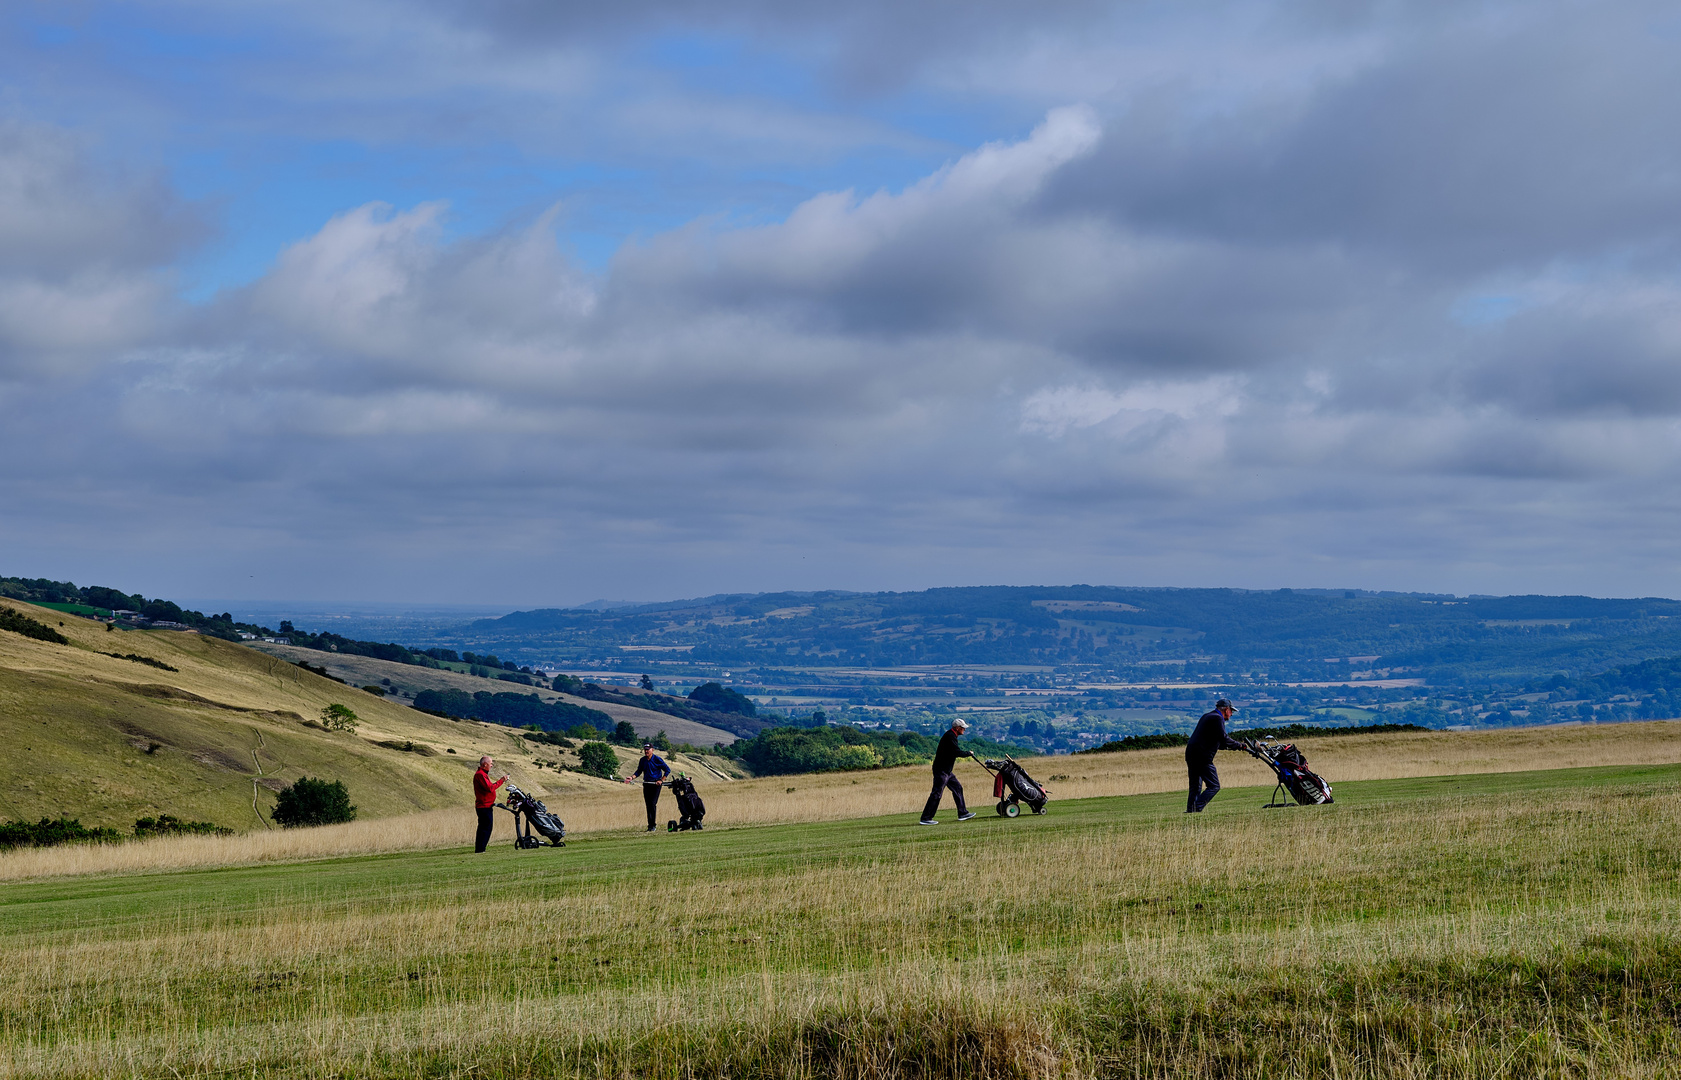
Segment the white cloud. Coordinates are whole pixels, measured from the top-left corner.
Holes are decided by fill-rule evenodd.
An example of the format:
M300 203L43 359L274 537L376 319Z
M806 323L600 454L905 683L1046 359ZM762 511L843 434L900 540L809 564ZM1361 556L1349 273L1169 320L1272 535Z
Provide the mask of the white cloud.
M51 460L0 485L7 506L52 523L121 506L134 535L266 537L262 557L347 568L345 580L437 581L489 550L503 581L518 558L638 583L637 594L783 585L903 585L1015 578L1287 583L1645 592L1681 589L1657 543L1681 502L1680 219L1671 63L1629 32L1645 9L1620 3L1599 22L1586 7L1350 14L1343 23L1313 5L1233 5L1218 34L1201 34L1211 17L1075 5L1019 34L1020 16L988 5L965 12L987 24L938 43L930 8L746 6L711 15L672 7L617 13L519 5L455 8L410 35L445 59L407 100L401 58L381 53L353 82L265 89L347 109L330 130L401 142L431 122L567 144L586 123L608 128L686 181L688 153L830 161L896 133L881 98L774 101L775 87L691 95L680 114L658 109L681 76L580 119L648 26L740 26L765 18L753 45L799 38L787 56L821 53L811 26L904 30L875 70L845 42L821 58L831 78L852 87L959 94L997 130L1003 115L1043 117L891 188L836 182L772 222L720 195L719 214L645 232L596 272L571 261L559 211L496 228L463 229L428 187L410 203L346 207L285 248L261 280L182 313L169 273L195 228L192 210L157 182L94 169L78 143L42 128L0 136L0 367L0 451L15 461L50 441ZM321 12L337 43L371 40L364 11ZM1090 90L1089 105L1042 105L1058 87ZM460 113L431 114L437 95L463 88ZM1006 53L1019 60L988 90L983 75ZM553 598L625 591L607 580ZM50 386L40 372L76 374L75 386Z
M1124 435L1149 422L1167 418L1216 424L1236 414L1242 405L1240 379L1222 375L1191 382L1167 383L1144 383L1116 392L1097 386L1064 386L1042 389L1029 396L1022 404L1022 430L1057 438L1072 430L1106 424L1114 434Z

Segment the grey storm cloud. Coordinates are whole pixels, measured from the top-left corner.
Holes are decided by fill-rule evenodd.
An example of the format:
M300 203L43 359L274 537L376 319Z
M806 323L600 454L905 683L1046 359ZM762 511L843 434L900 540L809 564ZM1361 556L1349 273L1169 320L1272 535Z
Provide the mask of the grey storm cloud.
M167 316L173 292L172 264L184 250L208 235L207 221L156 176L124 176L96 166L76 139L47 126L0 118L0 379L11 373L81 367L145 337Z
M1192 583L1310 583L1661 591L1681 454L1681 286L1674 254L1681 189L1672 27L1641 6L1421 7L1405 13L1241 5L1264 28L1263 47L1313 64L1245 60L1224 97L1219 80L1116 72L1112 91L1043 104L1022 136L970 148L903 189L823 191L770 224L703 218L630 241L600 270L565 255L562 211L463 237L443 204L350 206L289 246L257 281L189 306L173 296L170 267L203 232L205 215L156 178L101 171L69 137L42 126L0 128L0 452L54 447L35 471L6 480L7 500L66 522L118 508L138 536L169 537L168 521L197 522L207 542L273 551L335 549L345 578L393 590L474 553L501 573L535 550L562 553L594 594L763 585L854 586L1054 577ZM835 28L836 64L858 72L869 40L892 37L893 80L929 78L996 55L1024 18L1017 7L656 5L628 9L495 4L431 7L441 20L529 51L662 25L757 27L770 38ZM1211 72L1234 42L1199 57L1181 36L1112 8L1079 4L1031 20L1051 57L1137 55L1128 28L1179 42L1186 71ZM1630 536L1632 563L1595 578L1571 551Z

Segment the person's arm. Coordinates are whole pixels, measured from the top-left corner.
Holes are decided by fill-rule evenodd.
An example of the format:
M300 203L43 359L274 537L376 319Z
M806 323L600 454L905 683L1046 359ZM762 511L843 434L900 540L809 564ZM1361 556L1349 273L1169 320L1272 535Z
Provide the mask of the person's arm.
M1219 733L1221 741L1221 748L1225 749L1238 750L1246 749L1245 744L1231 737L1226 729L1224 718L1221 718Z
M503 776L490 784L490 790L492 794L495 794L499 788L507 782L509 778L505 773Z

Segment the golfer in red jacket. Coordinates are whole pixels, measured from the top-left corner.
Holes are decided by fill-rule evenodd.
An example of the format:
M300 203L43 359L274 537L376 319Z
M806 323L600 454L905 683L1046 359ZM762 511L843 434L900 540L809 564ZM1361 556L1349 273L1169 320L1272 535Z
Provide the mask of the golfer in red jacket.
M506 774L493 782L490 778L490 771L494 766L494 760L488 755L483 755L473 778L478 825L475 851L480 854L486 851L494 827L494 809L498 788L508 780Z

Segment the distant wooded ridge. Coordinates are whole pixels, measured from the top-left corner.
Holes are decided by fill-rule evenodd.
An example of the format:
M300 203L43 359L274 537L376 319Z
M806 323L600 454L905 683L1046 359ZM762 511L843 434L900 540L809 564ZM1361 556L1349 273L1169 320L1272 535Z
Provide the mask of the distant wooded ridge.
M832 666L999 665L1084 666L1141 682L1236 676L1275 682L1349 679L1358 674L1422 677L1439 684L1491 682L1509 685L1559 675L1573 679L1621 665L1681 652L1681 602L1665 598L1607 599L1578 596L1460 596L1339 589L1240 590L1071 586L945 588L905 593L794 592L726 595L610 609L537 609L469 623L450 639L507 655L549 657L563 663L634 657L748 666Z
M607 609L535 609L470 623L426 641L381 643L297 630L287 621L276 631L106 587L24 578L0 578L0 594L36 603L120 606L232 639L242 632L276 636L298 646L427 666L458 662L494 679L537 685L534 663L590 663L671 660L748 667L894 667L936 665L1031 665L1090 671L1112 679L1148 684L1213 679L1285 682L1414 677L1436 686L1565 686L1602 697L1608 688L1584 681L1618 668L1681 654L1681 602L1666 598L1605 599L1581 596L1472 596L1337 589L1254 590L1063 586L941 588L916 592L857 593L836 591L732 594ZM674 716L705 708L712 702L669 703ZM572 693L617 693L577 684Z

